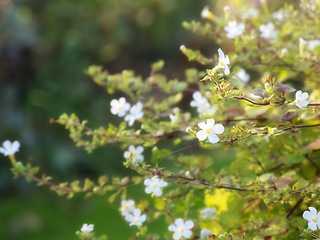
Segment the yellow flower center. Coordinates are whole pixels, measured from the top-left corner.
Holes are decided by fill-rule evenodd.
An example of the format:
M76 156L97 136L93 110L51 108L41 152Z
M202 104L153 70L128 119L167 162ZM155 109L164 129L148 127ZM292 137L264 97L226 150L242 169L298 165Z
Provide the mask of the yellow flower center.
M137 223L139 222L139 219L135 219L134 222Z
M211 129L207 129L206 131L209 135L211 133Z
M223 67L225 65L223 61L221 61L221 66Z
M300 103L300 100L299 99L295 100L299 103Z
M126 209L127 211L128 207L127 204L126 206L125 204L124 209Z
M118 109L121 110L122 110L122 106L119 106Z
M178 230L179 232L183 232L184 231L183 227L180 227Z
M135 153L134 152L133 157L136 157L138 155Z
M155 184L154 183L153 188L157 188L157 184Z
M317 218L312 218L312 221L317 222Z

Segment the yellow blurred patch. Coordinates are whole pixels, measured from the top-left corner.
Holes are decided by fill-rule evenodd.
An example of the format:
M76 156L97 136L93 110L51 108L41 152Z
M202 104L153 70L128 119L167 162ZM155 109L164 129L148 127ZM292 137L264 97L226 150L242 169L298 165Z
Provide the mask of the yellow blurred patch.
M230 192L223 189L216 189L214 192L214 194L210 194L209 192L205 193L205 205L210 208L212 207L216 207L217 209L217 213L219 213L228 209L227 204L228 199L233 195Z

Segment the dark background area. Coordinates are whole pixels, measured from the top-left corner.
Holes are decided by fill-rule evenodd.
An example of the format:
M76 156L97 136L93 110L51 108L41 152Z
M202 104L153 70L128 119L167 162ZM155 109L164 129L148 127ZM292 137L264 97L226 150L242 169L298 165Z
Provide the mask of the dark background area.
M195 40L195 36L182 28L181 23L185 20L200 19L200 12L208 2L189 0L183 2L176 0L90 0L57 0L53 1L39 0L18 1L0 0L0 88L1 124L0 129L1 143L5 140L19 140L21 144L20 152L16 154L16 159L25 162L32 156L35 164L41 166L41 172L53 176L56 183L88 177L95 181L102 174L121 176L132 175L131 171L123 167L123 153L118 146L110 146L99 149L90 154L75 146L62 126L49 123L50 118L57 119L61 113L76 113L80 119L88 119L90 127L94 128L111 122L115 123L118 119L110 114L110 100L115 96L108 96L105 90L95 85L83 71L91 64L101 65L111 73L116 73L126 69L134 69L137 74L148 76L150 69L150 63L162 59L166 61L164 71L170 78L183 77L186 66L198 66L189 63L179 50L180 44L199 49L205 44L215 44L205 39ZM97 235L107 233L109 239L126 239L135 233L134 227L129 227L119 213L117 203L110 205L106 198L96 197L85 200L81 194L70 200L58 196L45 187L36 187L34 183L28 183L23 179L13 180L8 159L0 155L0 239L21 240L28 239L37 240L76 239L75 232L80 229L83 223L94 223ZM143 189L130 188L128 195L137 201L143 196ZM161 224L156 222L150 224L151 231L161 231Z

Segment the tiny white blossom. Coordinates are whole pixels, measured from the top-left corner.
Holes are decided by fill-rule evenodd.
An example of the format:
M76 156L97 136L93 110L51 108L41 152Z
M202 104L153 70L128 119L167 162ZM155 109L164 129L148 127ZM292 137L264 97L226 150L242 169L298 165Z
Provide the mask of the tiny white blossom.
M310 40L309 42L308 40L308 45L307 46L310 51L313 51L314 49L315 48L319 46L320 46L320 40Z
M169 231L173 231L174 232L173 237L174 240L178 240L182 238L183 237L186 239L190 238L192 234L192 232L190 229L194 228L194 224L192 220L189 220L184 223L184 220L181 218L179 218L175 220L175 225L170 225L168 229Z
M138 102L138 103L132 106L129 112L125 117L125 121L128 121L129 126L132 126L135 120L137 120L143 117L144 113L142 112L143 106L144 105L140 102Z
M281 9L277 11L272 13L273 18L278 19L276 20L281 21L283 20L290 15L286 13L283 13L285 12Z
M138 226L142 225L142 223L146 220L146 216L145 214L141 215L141 210L136 208L137 209L134 209L132 213L133 214L129 213L125 216L125 220L131 223L128 225L130 226L134 225Z
M235 39L234 38L242 35L245 28L245 25L242 23L239 24L235 21L229 21L228 24L228 26L225 26L224 29L227 33L227 38L231 39Z
M210 11L208 6L205 6L201 12L201 17L205 19L212 19L213 17L213 15L211 11Z
M266 39L276 39L277 37L277 33L274 29L274 24L270 22L266 25L260 25L259 30L260 28L261 33L261 37L262 37Z
M223 8L223 9L226 16L227 18L230 14L230 5L229 7L228 5Z
M284 48L282 48L280 52L280 57L282 57L286 54L288 53L288 49Z
M202 95L199 91L195 91L197 92L194 92L192 96L193 96L193 100L190 102L190 106L193 107L197 107L198 114L204 111L204 109L210 106L208 99Z
M146 186L145 191L148 194L152 193L157 197L162 195L162 191L161 188L167 186L167 182L164 181L158 178L160 177L156 176L155 176L150 179L145 179L144 184Z
M212 117L211 119L207 119L207 123L203 122L200 122L198 125L201 130L197 132L196 137L201 141L205 140L207 137L210 143L216 143L220 140L217 134L221 134L224 132L224 128L222 124L215 124L215 121Z
M83 226L81 228L81 232L85 233L89 233L89 232L93 231L94 227L94 225L92 224L87 225L89 224L83 224Z
M236 75L236 79L237 78L245 83L246 83L250 80L250 76L245 70L241 68L236 74L235 77Z
M130 213L132 213L135 208L134 209L135 202L133 200L129 199L130 200L123 200L121 201L121 205L120 210L122 215L125 216Z
M186 171L185 174L186 177L191 177L190 171Z
M20 145L19 141L17 141L17 140L11 143L11 141L7 140L3 142L3 147L0 147L0 153L4 154L4 156L13 155L17 152L19 151Z
M304 48L307 44L308 42L302 38L299 38L299 46L300 48Z
M171 120L172 123L174 123L178 122L179 118L179 113L180 109L177 107L176 106L173 110L173 113L175 114L169 114L169 116Z
M208 219L213 220L214 218L214 213L218 212L216 211L218 210L214 207L210 208L206 208L201 212L202 214L203 219Z
M228 66L230 63L228 55L225 56L223 51L219 48L218 51L219 61L218 59L219 63L218 64L219 68L222 68L226 70L224 72L225 74L226 75L230 74L230 70Z
M143 157L142 153L144 150L145 149L141 146L139 146L136 148L132 145L130 145L128 149L128 151L125 151L124 156L124 158L128 159L132 159L132 162L135 163L137 161L142 162L144 159L144 155Z
M200 238L203 239L209 239L209 237L213 234L211 230L204 228L203 228L200 233Z
M242 17L246 19L255 19L257 17L258 13L259 13L257 9L251 8L250 8L242 14Z
M309 97L307 92L302 93L302 91L300 90L296 92L295 96L296 98L294 102L296 106L300 108L305 107L309 104L308 99L307 101L308 97Z
M111 113L115 115L118 115L119 117L123 117L127 112L130 108L130 104L125 101L127 100L123 97L122 97L118 100L114 99L110 102L111 106Z
M310 222L308 222L308 227L313 230L316 230L318 226L319 230L320 228L320 211L318 214L317 211L314 207L308 207L309 211L307 210L303 212L303 218Z

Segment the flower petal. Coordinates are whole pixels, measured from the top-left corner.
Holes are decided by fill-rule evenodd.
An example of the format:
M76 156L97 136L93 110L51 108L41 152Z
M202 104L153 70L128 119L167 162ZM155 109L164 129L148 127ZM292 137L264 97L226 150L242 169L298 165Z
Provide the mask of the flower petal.
M175 220L175 223L177 227L184 226L184 222L182 218L179 218Z
M169 231L176 231L177 227L174 225L170 225L168 228Z
M199 140L201 141L205 140L208 136L208 133L206 131L202 130L198 131L196 135Z
M185 228L190 229L194 227L194 224L192 220L189 220L185 222Z
M295 97L298 98L300 98L301 94L302 96L302 92L303 91L299 90L295 93Z
M182 236L182 233L178 232L175 232L173 235L173 239L175 240L179 240Z
M212 131L216 134L222 134L224 131L224 126L221 124L217 124L213 126Z
M192 231L188 230L184 230L183 233L184 238L188 239L189 238L191 237L192 233Z
M301 94L300 99L301 101L305 100L309 97L307 92L305 92Z
M317 226L315 222L313 221L309 221L308 223L308 227L313 230L316 230L317 228Z
M208 138L211 143L215 143L219 142L220 139L219 138L216 134L212 133L208 135Z
M207 119L207 126L211 128L215 123L215 121L212 117L211 119Z

